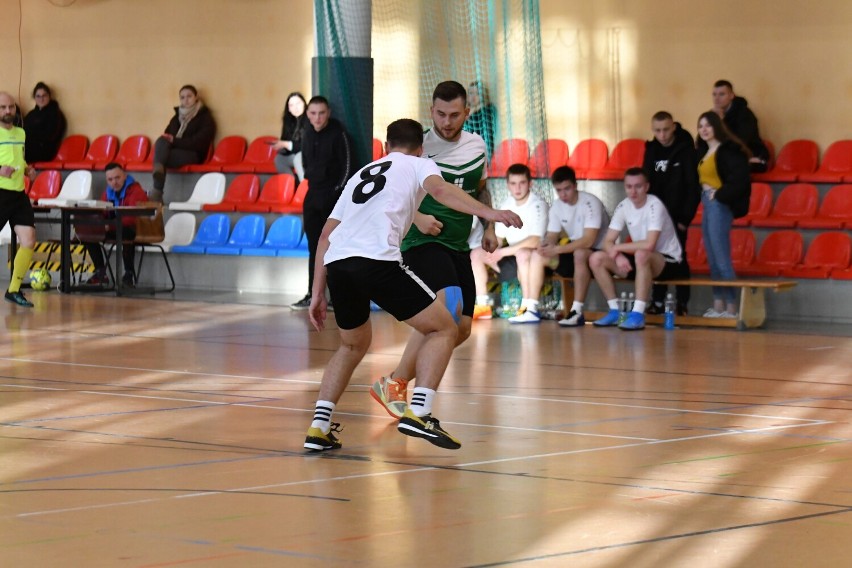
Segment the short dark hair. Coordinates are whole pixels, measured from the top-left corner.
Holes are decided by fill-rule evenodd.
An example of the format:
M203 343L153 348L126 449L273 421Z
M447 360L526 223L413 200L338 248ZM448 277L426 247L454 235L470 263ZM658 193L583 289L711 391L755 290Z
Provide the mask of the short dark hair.
M450 102L460 97L461 97L465 106L467 106L467 92L462 84L461 84L456 81L445 81L438 84L433 92L432 102L439 99L446 102Z
M319 95L314 95L308 102L308 107L312 104L324 104L325 106L330 108L330 104L327 98L323 96Z
M532 178L530 169L527 165L519 163L510 165L507 169L506 176L507 180L510 175L524 175L530 182Z
M196 87L190 84L188 84L183 86L179 89L179 93L183 91L184 90L190 90L196 97L198 93Z
M47 84L43 82L39 81L35 86L32 92L33 99L35 97L38 90L44 90L52 99L52 94L51 90Z
M652 116L652 121L656 121L673 120L673 116L669 112L665 111L659 111Z
M726 87L732 91L733 93L733 86L731 82L727 80L722 79L718 80L714 83L714 88L722 87Z
M109 162L104 168L104 172L117 168L122 170L124 172L124 168L120 163L116 162Z
M568 181L575 185L577 184L576 173L574 169L568 166L561 166L555 169L551 177L551 181L553 185Z
M631 167L625 171L624 179L629 176L642 176L647 183L650 179L647 172L641 167Z
M423 125L416 120L404 118L395 121L388 125L386 136L387 144L389 148L404 148L408 150L413 150L423 145Z

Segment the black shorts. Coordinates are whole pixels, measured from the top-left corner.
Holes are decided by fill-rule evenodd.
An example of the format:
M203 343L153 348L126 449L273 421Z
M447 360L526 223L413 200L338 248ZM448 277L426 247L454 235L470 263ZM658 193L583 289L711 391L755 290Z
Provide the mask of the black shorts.
M574 257L573 253L563 253L559 254L559 261L557 266L554 271L557 274L563 277L570 278L574 276Z
M663 270L653 279L658 281L688 278L690 277L688 265L684 262L676 262L670 257L663 255L666 261ZM633 255L626 254L632 268L626 278L629 279L635 279L635 259Z
M332 262L326 266L328 277L327 283L334 308L337 325L341 329L355 329L369 320L371 300L400 321L409 319L429 306L436 298L434 292L418 277L399 262L374 260L361 257L353 257Z
M461 290L463 304L462 309L462 315L469 316L473 315L475 297L475 285L469 251L461 252L450 249L441 244L432 242L414 247L403 253L403 262L407 266L426 283L431 290L438 291L453 286L458 286Z
M5 226L8 221L13 229L16 226L23 226L34 227L34 216L31 204L28 196L22 191L16 191L0 189L0 229Z

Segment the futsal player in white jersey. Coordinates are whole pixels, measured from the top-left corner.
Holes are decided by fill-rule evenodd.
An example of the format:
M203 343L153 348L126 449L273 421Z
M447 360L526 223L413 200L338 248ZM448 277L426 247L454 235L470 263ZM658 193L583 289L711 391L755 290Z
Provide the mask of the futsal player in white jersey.
M501 242L505 240L507 246L501 246L492 252L479 248L471 250L471 262L476 283L476 305L483 305L487 298L488 266L499 272L510 268L514 259L517 268L517 277L521 286L523 298L517 314L510 319L523 316L526 311L538 312L538 290L535 294L531 284L532 253L540 244L546 230L548 211L548 205L543 199L531 192L531 174L529 168L522 164L512 164L507 170L506 180L510 194L501 205L501 209L510 209L518 213L525 225L519 229L498 224L494 227L496 235Z
M387 156L365 166L347 182L322 232L318 248L312 299L309 313L311 322L318 331L323 330L327 312L327 302L322 292L327 284L334 306L341 344L325 368L313 419L304 444L305 448L320 451L342 447L334 432L339 432L339 425L331 422L332 413L355 368L364 356L371 342L370 305L372 300L390 314L414 328L424 336L415 364L418 382L411 400L398 424L400 433L423 438L440 447L457 450L461 444L443 429L431 413L433 399L456 343L457 327L448 309L436 300L436 294L415 274L402 264L401 241L411 226L416 209L427 194L450 208L516 227L523 225L520 218L512 211L497 211L471 197L458 187L445 181L433 160L422 158L423 126L414 120L400 119L387 127Z
M607 301L610 310L604 317L592 323L597 326L618 326L624 330L638 330L644 328L645 322L644 312L650 296L653 281L675 279L688 277L688 270L683 260L683 251L676 234L674 225L662 201L654 195L649 195L649 177L642 168L630 168L625 172L624 186L627 197L616 206L601 250L592 254L589 262L591 270ZM631 311L623 322L618 325L619 313L613 274L623 278L634 278L636 300ZM625 226L631 238L630 242L615 243Z
M537 298L542 287L546 267L551 267L559 275L574 279L574 295L573 302L565 317L558 322L563 327L584 326L583 308L591 277L588 261L592 253L601 247L609 221L609 217L601 201L594 195L578 190L575 171L567 166L562 166L553 171L551 181L557 196L549 210L547 230L542 244L533 253L531 283L533 293ZM519 323L538 322L540 317L533 312L529 311L518 317ZM560 244L560 237L563 233L568 239L568 243ZM568 297L563 299L567 306Z

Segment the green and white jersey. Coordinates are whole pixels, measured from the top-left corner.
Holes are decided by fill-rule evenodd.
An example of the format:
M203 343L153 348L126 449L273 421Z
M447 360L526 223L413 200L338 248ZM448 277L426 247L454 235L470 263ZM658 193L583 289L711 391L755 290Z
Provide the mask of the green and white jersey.
M440 170L445 181L456 185L475 198L478 192L480 181L487 178L486 163L486 145L478 134L462 131L459 140L452 142L442 139L431 129L424 134L423 157L433 159ZM431 242L437 242L451 249L464 252L469 250L468 237L471 231L472 216L446 207L427 194L418 210L422 213L432 215L444 225L438 236L424 235L413 224L402 242L402 251Z

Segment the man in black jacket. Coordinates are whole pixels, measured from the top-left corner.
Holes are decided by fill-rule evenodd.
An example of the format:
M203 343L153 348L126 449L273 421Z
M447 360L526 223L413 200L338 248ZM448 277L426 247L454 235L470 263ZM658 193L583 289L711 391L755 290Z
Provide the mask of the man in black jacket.
M745 98L735 95L732 85L728 80L717 80L714 86L712 94L713 100L713 110L722 117L727 128L748 147L752 155L749 161L752 173L758 173L767 171L769 156L769 151L760 136L757 118L748 106L748 102Z
M328 100L321 96L313 96L308 103L306 113L310 126L306 127L302 134L302 158L305 178L308 183L308 191L305 197L303 212L304 231L308 241L309 257L308 274L309 278L307 295L301 300L291 305L291 309L304 310L310 308L316 252L322 230L343 188L353 172L353 162L352 149L349 137L342 123L331 117L331 110Z
M650 188L649 193L658 197L664 204L674 224L677 236L683 250L686 250L687 229L695 215L701 196L694 143L691 134L674 121L671 114L665 111L660 111L653 116L651 122L654 138L646 143L643 168L649 175ZM648 313L662 313L667 286L658 285L653 288L652 303L648 308ZM689 286L677 286L677 310L680 315L686 314L690 293ZM684 253L684 263L688 272L688 264Z

